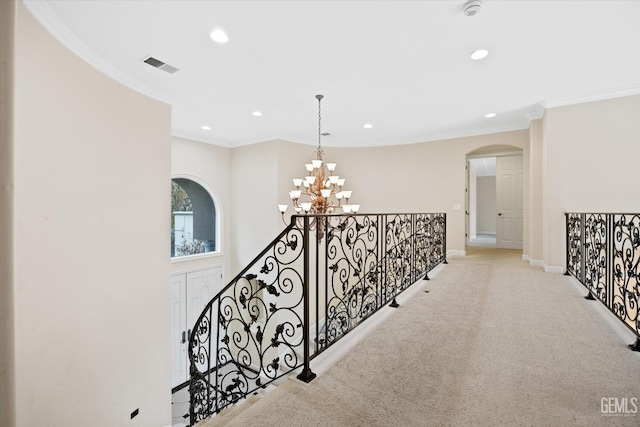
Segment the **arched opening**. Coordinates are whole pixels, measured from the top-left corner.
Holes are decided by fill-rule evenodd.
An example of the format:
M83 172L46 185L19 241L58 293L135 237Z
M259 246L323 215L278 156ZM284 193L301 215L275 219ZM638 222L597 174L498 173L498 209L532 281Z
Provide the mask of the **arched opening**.
M466 221L465 234L467 247L501 248L506 249L523 249L524 239L524 167L523 150L517 147L505 145L494 145L477 149L467 154L466 179Z
M173 178L171 185L171 227L172 231L171 240L171 257L179 257L218 251L218 246L216 224L216 210L214 202L208 191L196 182L186 178Z

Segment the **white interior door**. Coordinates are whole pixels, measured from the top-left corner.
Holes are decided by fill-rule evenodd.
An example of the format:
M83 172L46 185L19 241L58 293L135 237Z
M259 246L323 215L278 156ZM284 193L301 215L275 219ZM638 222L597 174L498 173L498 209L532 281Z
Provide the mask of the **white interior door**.
M188 378L187 345L187 337L186 333L187 329L186 298L186 274L171 275L171 288L172 332L171 336L172 364L172 387L175 387L185 382Z
M222 267L218 266L213 268L171 275L172 314L172 387L176 387L188 380L189 367L188 356L188 337L195 323L207 304L223 287ZM217 319L217 313L213 313L213 318Z
M213 268L187 273L187 324L189 329L189 333L208 302L222 289L222 267Z
M475 167L472 162L468 162L467 178L468 182L468 211L466 212L469 224L468 227L468 240L476 239L477 235L477 179Z
M524 215L523 192L524 177L523 158L521 154L515 156L509 156L497 157L496 162L496 201L497 209L496 238L496 247L507 249L523 249L523 221Z

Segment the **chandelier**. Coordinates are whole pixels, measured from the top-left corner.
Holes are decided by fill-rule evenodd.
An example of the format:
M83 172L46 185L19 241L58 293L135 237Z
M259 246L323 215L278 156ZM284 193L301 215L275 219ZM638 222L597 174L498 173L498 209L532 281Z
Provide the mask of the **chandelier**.
M360 206L348 204L352 191L343 189L346 180L335 174L337 163L325 163L323 157L324 152L321 146L321 101L324 95L315 95L318 102L318 146L316 150L316 159L304 165L308 174L303 178L294 178L293 182L295 189L289 192L293 207L296 213L315 214L327 214L336 213L337 208L341 208L344 213L357 213ZM289 206L283 203L278 205L284 221L284 214Z

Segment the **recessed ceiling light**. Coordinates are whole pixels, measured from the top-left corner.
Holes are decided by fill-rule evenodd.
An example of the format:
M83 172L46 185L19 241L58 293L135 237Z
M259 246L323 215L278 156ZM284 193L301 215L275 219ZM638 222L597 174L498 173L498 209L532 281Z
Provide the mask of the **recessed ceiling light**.
M368 123L363 126L365 129L371 129L373 126L370 124Z
M254 116L259 117L263 115L263 113L259 111L255 111L251 114Z
M229 39L227 34L221 29L214 29L210 34L211 39L214 41L218 43L224 43L228 42Z
M206 125L203 125L201 128L204 130L211 130L211 127Z
M489 53L488 50L484 49L478 49L471 54L471 59L475 60L479 60L485 58L488 54Z
M485 118L492 118L496 116L496 113L489 113L485 115Z

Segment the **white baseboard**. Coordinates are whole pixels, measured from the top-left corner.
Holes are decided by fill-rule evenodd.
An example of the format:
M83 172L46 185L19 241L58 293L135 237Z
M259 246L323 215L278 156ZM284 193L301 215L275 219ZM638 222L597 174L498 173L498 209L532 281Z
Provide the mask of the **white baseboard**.
M449 256L466 256L466 251L462 250L456 250L450 249L452 250L448 250L446 255Z
M548 266L543 263L542 264L543 268L544 266L544 271L548 273L557 273L561 274L564 273L564 267Z
M535 267L542 267L545 272L552 273L564 273L564 268L562 267L546 266L546 264L541 260L535 260L531 259L529 255L522 254L522 260L525 261L529 262L530 266Z
M635 342L636 338L635 334L620 321L604 304L599 301L587 301L589 307L601 316L605 322L613 329L626 344L632 344ZM577 279L571 276L568 279L576 291L575 293L585 297L588 291Z
M337 362L341 358L349 352L372 331L395 313L397 309L387 306L381 308L373 315L364 321L349 333L349 338L340 340L336 343L332 345L331 350L323 352L314 359L311 365L312 371L318 375L323 373ZM419 280L397 296L396 300L401 306L419 293L424 291L429 286L429 281ZM428 273L430 279L432 279L444 268L444 264L440 264ZM302 371L302 367L289 374L289 378L294 378Z

